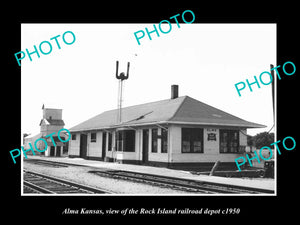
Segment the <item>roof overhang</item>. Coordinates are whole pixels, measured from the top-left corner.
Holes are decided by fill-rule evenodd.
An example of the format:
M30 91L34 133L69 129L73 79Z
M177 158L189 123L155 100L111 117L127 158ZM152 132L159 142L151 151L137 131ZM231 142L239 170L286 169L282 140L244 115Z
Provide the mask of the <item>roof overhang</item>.
M132 127L152 126L156 126L163 127L160 125L164 124L185 125L209 126L222 127L228 127L249 128L264 128L268 126L253 123L247 124L226 123L216 123L208 122L210 123L200 122L193 122L173 121L156 121L154 122L140 123L120 124L111 126L95 128L86 129L72 130L71 128L70 132L80 132L93 131L104 130L108 131L117 129L118 130L131 129L135 129Z
M208 122L210 123L200 122L187 122L177 121L173 121L171 122L167 122L171 124L186 125L197 125L210 126L229 127L233 127L250 128L263 128L267 127L267 126L259 124L244 124L226 123L216 123Z

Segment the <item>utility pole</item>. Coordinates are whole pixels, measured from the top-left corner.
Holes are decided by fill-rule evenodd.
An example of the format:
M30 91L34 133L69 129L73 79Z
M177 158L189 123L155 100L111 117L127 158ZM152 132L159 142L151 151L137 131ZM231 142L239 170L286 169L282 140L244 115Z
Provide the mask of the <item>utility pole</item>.
M123 92L123 81L129 78L129 72L130 62L128 62L127 67L127 73L126 77L124 72L121 72L119 75L118 72L119 63L120 62L116 61L116 77L119 81L118 98L118 109L117 122L120 124L122 121L122 104L123 98L122 100Z
M120 124L122 123L122 110L123 92L123 81L128 79L129 75L129 72L130 62L128 62L127 67L127 72L126 77L124 72L121 72L119 75L118 72L119 63L120 62L116 61L116 77L119 81L118 96L118 106L117 119L117 123ZM123 151L123 144L124 140L123 133L119 134L121 133L116 132L116 136L117 142L116 150L119 151L121 147L122 151ZM119 135L122 135L121 141Z
M270 63L271 74L273 78L271 85L272 85L272 98L273 108L273 112L274 124L275 122L275 104L274 106L275 102L275 96L274 92L275 86L275 81L276 77L274 75L274 69L273 71L274 66L271 64Z

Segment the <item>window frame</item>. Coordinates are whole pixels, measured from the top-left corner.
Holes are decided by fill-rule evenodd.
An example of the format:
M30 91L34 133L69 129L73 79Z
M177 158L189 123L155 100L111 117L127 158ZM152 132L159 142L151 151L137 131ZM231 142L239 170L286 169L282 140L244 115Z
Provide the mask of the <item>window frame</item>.
M112 151L112 133L110 132L108 132L108 151Z
M95 132L91 132L90 141L91 142L97 142L97 133ZM95 135L94 139L93 136L93 135Z
M181 153L194 153L198 154L200 153L204 153L204 129L202 128L190 128L182 127L181 130ZM200 151L195 151L195 147L200 147ZM198 142L199 143L200 141L200 145L194 145Z
M121 130L116 132L116 141L117 151L120 152L135 152L136 145L135 147L136 131L134 130ZM133 135L132 136L130 140L128 139L129 135ZM122 149L119 148L123 147L122 148ZM130 133L132 134L129 134ZM131 147L133 148L130 148Z
M158 128L152 128L151 131L151 153L158 153Z
M240 137L239 130L221 129L220 128L219 147L219 153L224 154L234 154L239 153L240 145ZM225 141L221 141L224 139L223 134L226 133L227 135L227 140ZM235 139L236 139L237 143L237 146L233 146L231 145L235 143L231 141ZM229 150L226 151L225 152L224 147L225 147ZM235 151L230 150L233 148L235 148ZM224 146L223 142L224 144L225 142L226 146ZM235 136L235 133L237 137L233 137Z
M116 143L115 144L117 152L122 152L123 150L123 139L124 139L123 135L123 131L116 131L115 139Z
M168 153L168 129L165 129L161 128L161 153ZM166 144L166 145L164 144L165 142Z

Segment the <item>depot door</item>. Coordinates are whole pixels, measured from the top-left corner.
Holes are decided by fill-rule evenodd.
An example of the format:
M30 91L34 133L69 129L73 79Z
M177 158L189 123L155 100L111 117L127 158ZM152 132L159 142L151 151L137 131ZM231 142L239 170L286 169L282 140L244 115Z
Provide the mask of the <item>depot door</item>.
M142 149L143 147L142 152L142 161L143 163L147 163L148 161L148 154L149 138L149 131L148 129L144 129L143 132L143 142Z
M106 135L107 137L106 132L103 132L102 139L102 159L105 160L106 154Z
M82 158L86 158L87 154L87 135L85 134L80 134L80 157Z
M55 154L55 147L54 146L50 146L50 156L54 156Z
M61 155L61 146L56 146L56 157L60 157Z

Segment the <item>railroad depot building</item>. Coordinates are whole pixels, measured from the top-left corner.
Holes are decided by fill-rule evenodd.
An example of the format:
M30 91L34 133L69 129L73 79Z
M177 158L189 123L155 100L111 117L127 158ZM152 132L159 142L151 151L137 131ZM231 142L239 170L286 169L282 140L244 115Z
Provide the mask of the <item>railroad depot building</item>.
M118 109L107 111L85 121L69 129L72 136L69 142L69 157L79 157L87 159L100 160L117 162L172 167L192 167L211 168L214 163L219 160L224 167L230 167L235 166L235 159L244 153L247 143L246 128L260 128L266 126L250 122L244 120L187 96L178 97L178 85L172 85L171 98L164 100L122 108L122 123L117 123Z

